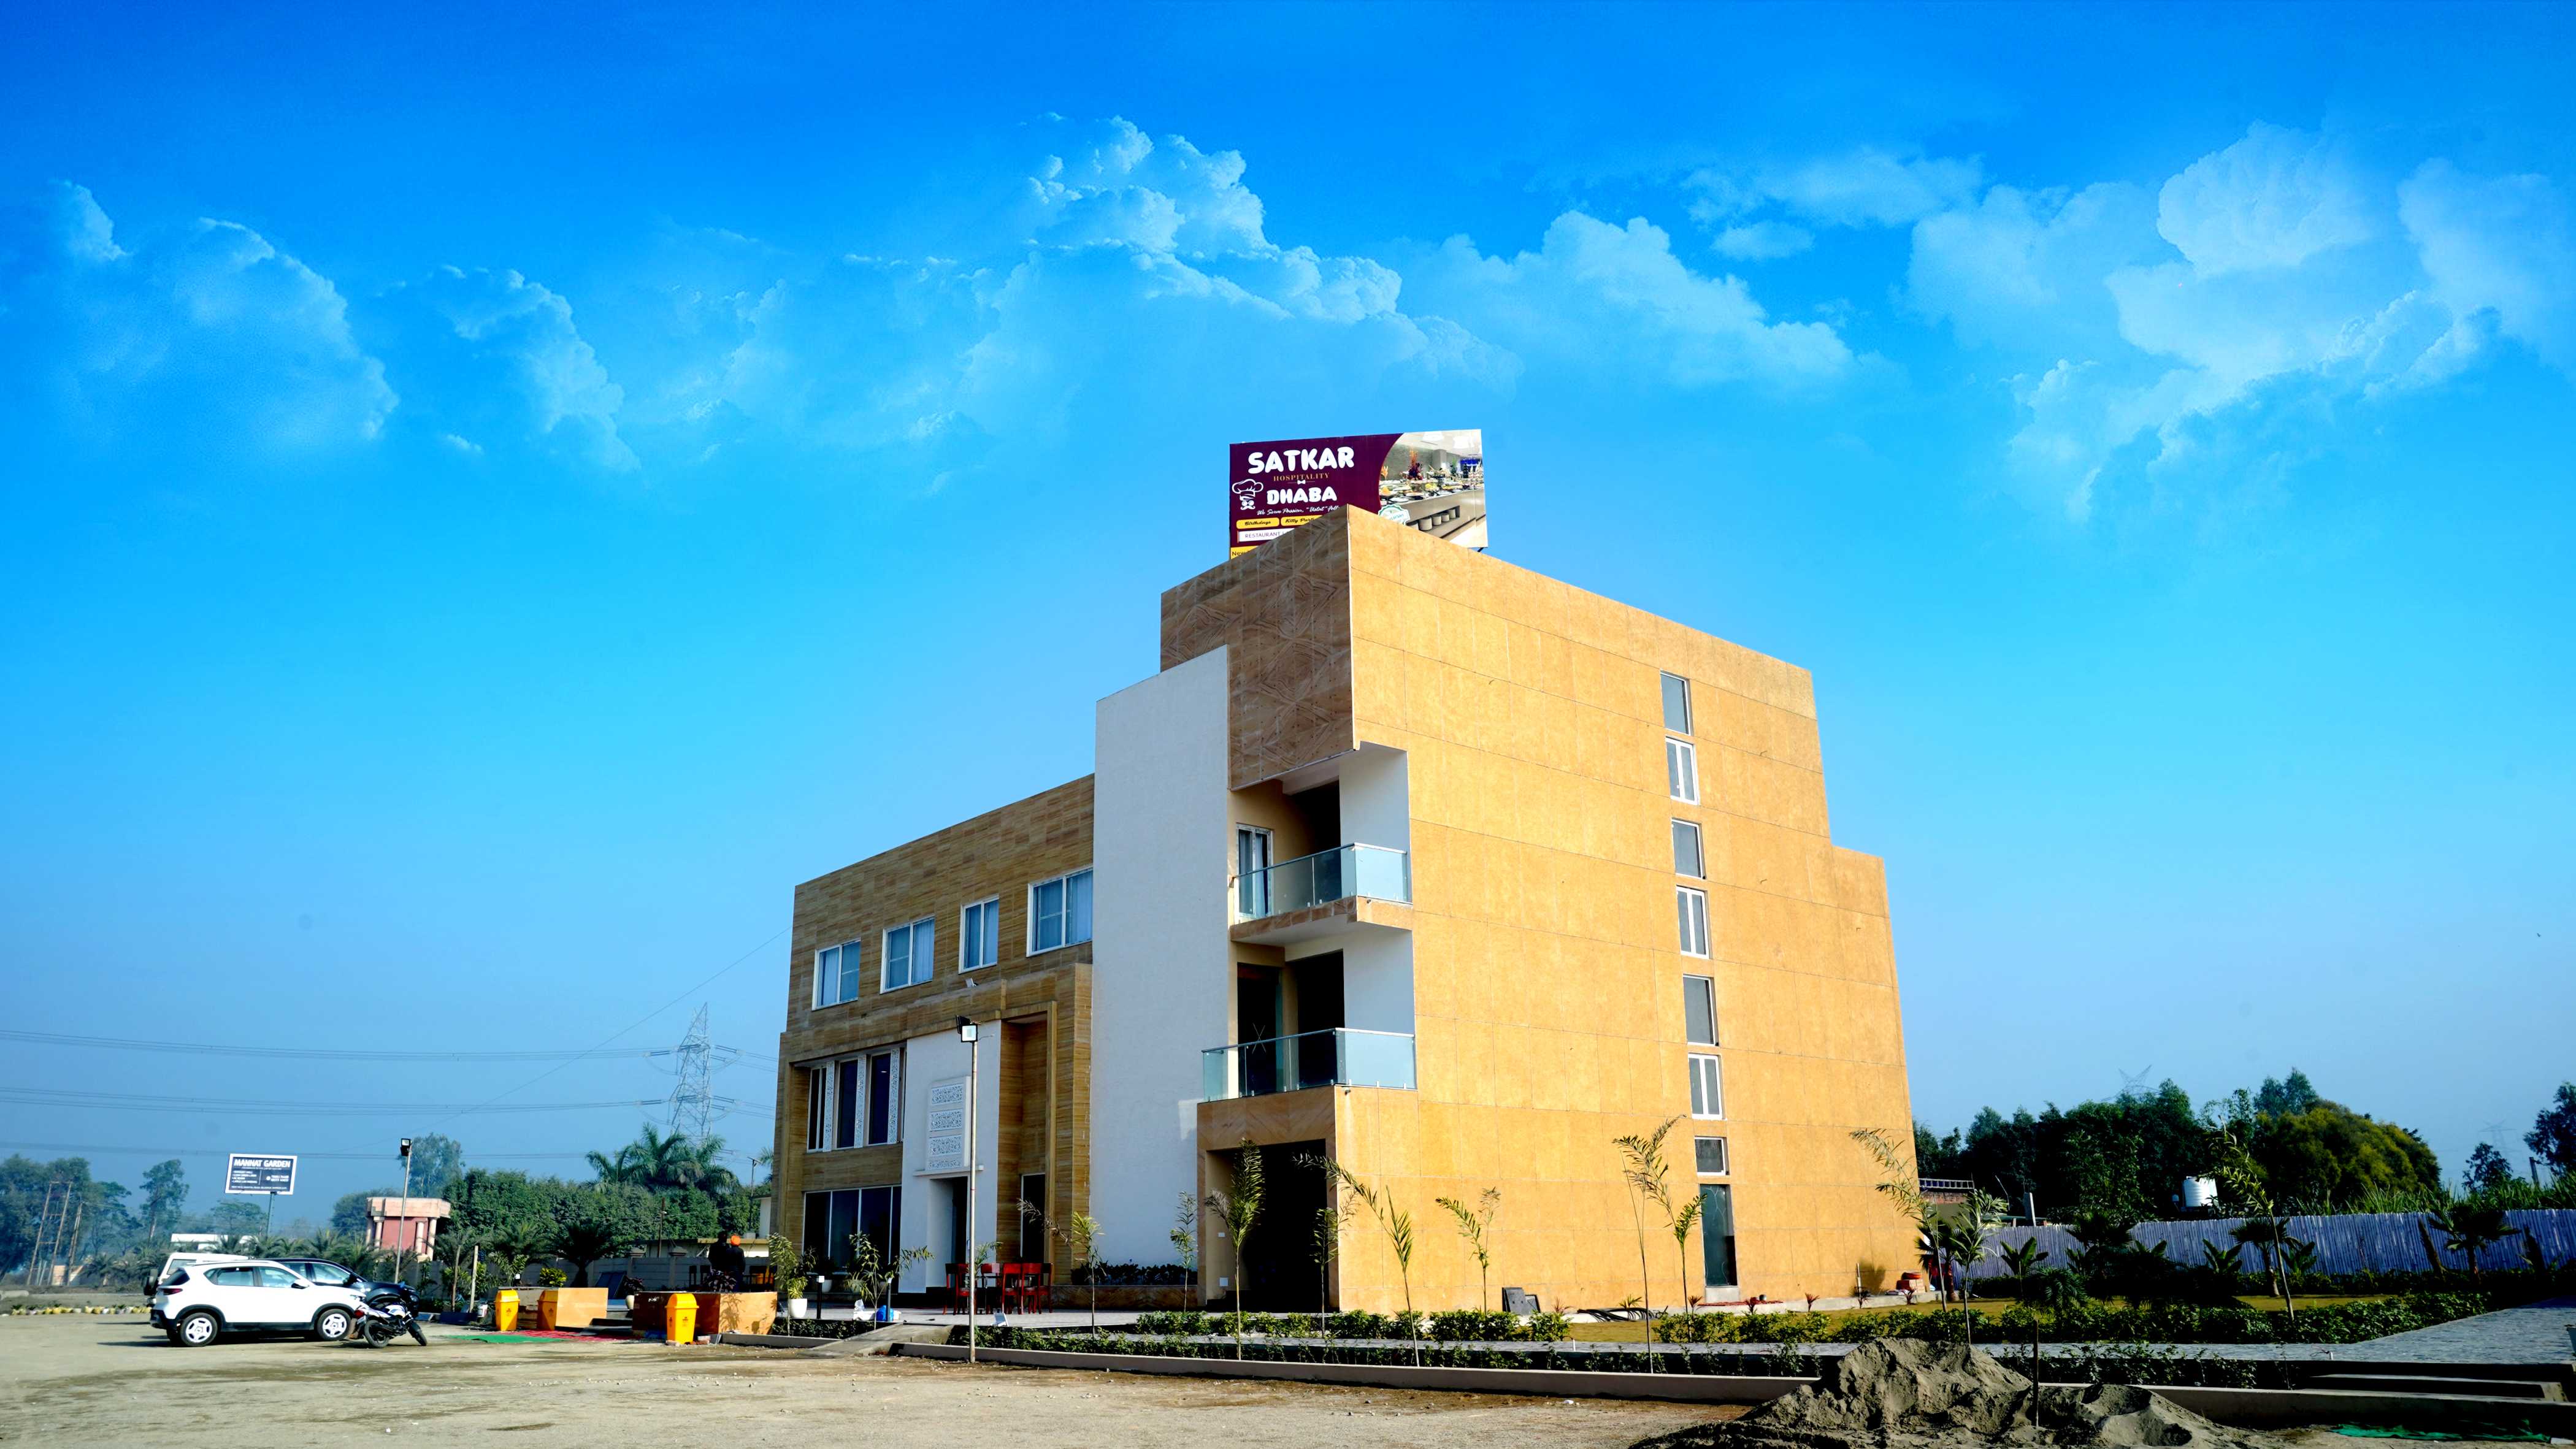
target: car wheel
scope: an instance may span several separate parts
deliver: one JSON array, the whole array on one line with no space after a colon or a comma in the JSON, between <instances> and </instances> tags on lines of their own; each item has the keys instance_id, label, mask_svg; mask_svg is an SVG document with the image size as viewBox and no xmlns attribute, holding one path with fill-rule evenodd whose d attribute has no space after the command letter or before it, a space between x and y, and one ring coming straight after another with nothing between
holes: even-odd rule
<instances>
[{"instance_id":1,"label":"car wheel","mask_svg":"<svg viewBox=\"0 0 2576 1449\"><path fill-rule=\"evenodd\" d=\"M182 1346L203 1346L216 1340L220 1332L220 1323L212 1312L198 1311L185 1314L178 1320L171 1331L172 1340Z\"/></svg>"},{"instance_id":2,"label":"car wheel","mask_svg":"<svg viewBox=\"0 0 2576 1449\"><path fill-rule=\"evenodd\" d=\"M324 1342L337 1342L347 1337L353 1320L347 1309L334 1307L322 1310L315 1318L313 1327L315 1336Z\"/></svg>"}]
</instances>

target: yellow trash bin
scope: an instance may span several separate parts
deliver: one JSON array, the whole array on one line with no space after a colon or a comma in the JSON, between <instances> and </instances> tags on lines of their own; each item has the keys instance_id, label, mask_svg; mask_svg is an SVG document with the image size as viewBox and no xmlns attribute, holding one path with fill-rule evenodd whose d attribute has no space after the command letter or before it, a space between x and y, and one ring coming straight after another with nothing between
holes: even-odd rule
<instances>
[{"instance_id":1,"label":"yellow trash bin","mask_svg":"<svg viewBox=\"0 0 2576 1449\"><path fill-rule=\"evenodd\" d=\"M693 1343L695 1336L697 1313L694 1294L680 1293L672 1296L668 1301L666 1311L666 1341L673 1344Z\"/></svg>"},{"instance_id":2,"label":"yellow trash bin","mask_svg":"<svg viewBox=\"0 0 2576 1449\"><path fill-rule=\"evenodd\" d=\"M497 1331L510 1332L515 1326L519 1310L519 1298L515 1291L506 1289L496 1293L493 1302L494 1327Z\"/></svg>"},{"instance_id":3,"label":"yellow trash bin","mask_svg":"<svg viewBox=\"0 0 2576 1449\"><path fill-rule=\"evenodd\" d=\"M541 1293L538 1308L538 1317L541 1328L547 1331L553 1331L557 1329L561 1311L561 1291L549 1288Z\"/></svg>"}]
</instances>

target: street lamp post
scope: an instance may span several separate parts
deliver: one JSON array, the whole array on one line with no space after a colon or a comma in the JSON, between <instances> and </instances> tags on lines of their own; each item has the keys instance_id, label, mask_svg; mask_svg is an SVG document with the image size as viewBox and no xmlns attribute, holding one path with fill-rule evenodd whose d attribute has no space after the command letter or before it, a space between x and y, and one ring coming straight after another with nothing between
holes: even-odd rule
<instances>
[{"instance_id":1,"label":"street lamp post","mask_svg":"<svg viewBox=\"0 0 2576 1449\"><path fill-rule=\"evenodd\" d=\"M400 1139L399 1149L403 1167L403 1195L398 1210L407 1226L409 1209L409 1188L412 1160L413 1139ZM403 1282L405 1240L398 1235L395 1280L397 1284Z\"/></svg>"},{"instance_id":2,"label":"street lamp post","mask_svg":"<svg viewBox=\"0 0 2576 1449\"><path fill-rule=\"evenodd\" d=\"M965 1268L969 1363L977 1362L976 1302L979 1250L974 1240L977 1235L976 1153L977 1083L979 1057L978 1026L972 1018L962 1016L957 1019L958 1036L969 1047L969 1070L967 1082L964 1151L966 1175Z\"/></svg>"}]
</instances>

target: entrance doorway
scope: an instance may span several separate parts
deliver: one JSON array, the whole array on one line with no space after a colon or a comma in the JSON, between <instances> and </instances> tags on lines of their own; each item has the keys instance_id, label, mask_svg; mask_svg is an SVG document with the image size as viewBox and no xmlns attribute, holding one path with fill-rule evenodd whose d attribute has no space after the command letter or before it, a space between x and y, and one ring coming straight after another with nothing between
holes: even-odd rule
<instances>
[{"instance_id":1,"label":"entrance doorway","mask_svg":"<svg viewBox=\"0 0 2576 1449\"><path fill-rule=\"evenodd\" d=\"M1326 1145L1319 1140L1261 1146L1265 1187L1263 1201L1247 1251L1237 1253L1237 1280L1245 1309L1269 1312L1314 1312L1326 1306L1315 1228L1327 1200L1326 1170L1320 1164ZM1232 1152L1218 1154L1231 1160ZM1345 1235L1354 1225L1344 1224Z\"/></svg>"}]
</instances>

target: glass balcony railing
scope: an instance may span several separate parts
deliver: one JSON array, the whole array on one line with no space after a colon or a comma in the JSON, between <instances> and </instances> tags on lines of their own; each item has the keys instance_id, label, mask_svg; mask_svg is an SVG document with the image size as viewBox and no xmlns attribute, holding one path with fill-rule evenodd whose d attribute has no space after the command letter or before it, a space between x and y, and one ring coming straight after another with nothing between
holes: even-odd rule
<instances>
[{"instance_id":1,"label":"glass balcony railing","mask_svg":"<svg viewBox=\"0 0 2576 1449\"><path fill-rule=\"evenodd\" d=\"M1365 897L1410 903L1409 855L1404 851L1380 846L1353 844L1282 862L1262 870L1244 873L1235 878L1235 920L1255 920L1353 897Z\"/></svg>"},{"instance_id":2,"label":"glass balcony railing","mask_svg":"<svg viewBox=\"0 0 2576 1449\"><path fill-rule=\"evenodd\" d=\"M1409 1034L1338 1028L1208 1049L1203 1052L1203 1095L1212 1101L1327 1086L1366 1086L1415 1089L1415 1038Z\"/></svg>"}]
</instances>

